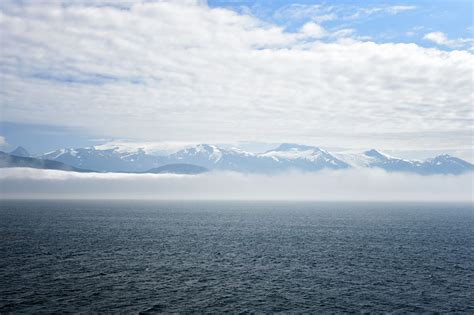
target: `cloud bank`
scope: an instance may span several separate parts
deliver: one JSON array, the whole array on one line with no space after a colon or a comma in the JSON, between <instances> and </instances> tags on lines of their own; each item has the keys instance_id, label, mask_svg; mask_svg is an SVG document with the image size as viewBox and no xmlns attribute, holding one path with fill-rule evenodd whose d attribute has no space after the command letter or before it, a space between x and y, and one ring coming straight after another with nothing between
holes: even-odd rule
<instances>
[{"instance_id":1,"label":"cloud bank","mask_svg":"<svg viewBox=\"0 0 474 315\"><path fill-rule=\"evenodd\" d=\"M325 171L314 173L291 173L274 176L260 175L248 175L233 173L210 173L191 176L187 175L94 173L79 173L21 168L0 169L0 198L56 198L127 199L223 200L323 200L346 201L364 200L369 201L473 201L473 173L457 176L424 176L385 172L380 170L361 170Z\"/></svg>"},{"instance_id":2,"label":"cloud bank","mask_svg":"<svg viewBox=\"0 0 474 315\"><path fill-rule=\"evenodd\" d=\"M471 45L471 52L473 49L474 39L472 38L464 38L450 39L442 32L431 32L424 35L423 39L431 41L439 45L446 46L452 48L458 48L463 47L467 45Z\"/></svg>"},{"instance_id":3,"label":"cloud bank","mask_svg":"<svg viewBox=\"0 0 474 315\"><path fill-rule=\"evenodd\" d=\"M291 33L282 27L223 8L211 8L196 1L121 1L117 2L73 1L5 1L0 3L0 27L2 46L0 53L0 100L3 120L7 121L79 127L104 137L141 140L222 143L242 141L288 142L305 143L323 146L401 148L470 147L473 127L472 65L474 61L473 55L467 51L446 51L424 48L414 44L378 43L358 40L349 29L331 35L315 21ZM382 7L394 14L413 7Z\"/></svg>"}]
</instances>

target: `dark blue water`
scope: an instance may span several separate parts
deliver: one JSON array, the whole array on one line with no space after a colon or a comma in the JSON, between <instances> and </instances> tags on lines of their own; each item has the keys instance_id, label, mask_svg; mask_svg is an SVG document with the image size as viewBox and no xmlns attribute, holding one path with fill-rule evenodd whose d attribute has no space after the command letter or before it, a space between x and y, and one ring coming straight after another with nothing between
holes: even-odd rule
<instances>
[{"instance_id":1,"label":"dark blue water","mask_svg":"<svg viewBox=\"0 0 474 315\"><path fill-rule=\"evenodd\" d=\"M0 312L88 312L92 311L153 312L229 311L284 312L339 312L356 311L379 312L474 312L473 206L468 204L376 203L160 202L41 202L1 201L0 217Z\"/></svg>"}]
</instances>

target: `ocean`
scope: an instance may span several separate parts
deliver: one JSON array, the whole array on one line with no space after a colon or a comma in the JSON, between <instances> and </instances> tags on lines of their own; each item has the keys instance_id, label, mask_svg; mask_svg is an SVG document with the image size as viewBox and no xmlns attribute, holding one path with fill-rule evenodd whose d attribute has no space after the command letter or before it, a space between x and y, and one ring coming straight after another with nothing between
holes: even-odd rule
<instances>
[{"instance_id":1,"label":"ocean","mask_svg":"<svg viewBox=\"0 0 474 315\"><path fill-rule=\"evenodd\" d=\"M320 312L474 312L474 210L472 204L440 203L289 202L155 201L7 201L0 201L0 312L52 313L67 312L124 312L128 313L183 312L289 312L297 313Z\"/></svg>"}]
</instances>

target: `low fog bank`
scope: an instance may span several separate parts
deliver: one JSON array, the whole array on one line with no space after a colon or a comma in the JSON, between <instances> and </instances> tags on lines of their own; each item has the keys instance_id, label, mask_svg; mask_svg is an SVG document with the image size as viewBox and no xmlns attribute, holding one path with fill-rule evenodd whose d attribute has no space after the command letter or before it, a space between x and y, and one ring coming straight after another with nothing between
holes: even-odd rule
<instances>
[{"instance_id":1,"label":"low fog bank","mask_svg":"<svg viewBox=\"0 0 474 315\"><path fill-rule=\"evenodd\" d=\"M374 169L330 171L323 171L316 173L290 173L273 176L224 172L214 172L198 175L91 173L80 173L22 168L0 169L0 198L58 198L117 199L171 199L194 200L198 199L237 200L327 200L348 201L352 200L385 201L473 201L473 173L458 176L446 175L424 176L400 173L390 173Z\"/></svg>"}]
</instances>

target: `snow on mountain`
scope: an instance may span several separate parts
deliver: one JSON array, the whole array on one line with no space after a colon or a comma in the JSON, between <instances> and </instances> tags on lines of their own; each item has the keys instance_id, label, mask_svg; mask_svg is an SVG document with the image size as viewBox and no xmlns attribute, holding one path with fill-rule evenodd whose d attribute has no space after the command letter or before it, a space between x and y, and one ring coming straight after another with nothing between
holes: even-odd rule
<instances>
[{"instance_id":1,"label":"snow on mountain","mask_svg":"<svg viewBox=\"0 0 474 315\"><path fill-rule=\"evenodd\" d=\"M443 154L431 159L425 160L421 166L424 174L435 174L433 173L442 174L459 174L463 173L467 171L474 171L474 165L461 159L451 156L447 154Z\"/></svg>"},{"instance_id":2,"label":"snow on mountain","mask_svg":"<svg viewBox=\"0 0 474 315\"><path fill-rule=\"evenodd\" d=\"M282 144L278 148L259 154L255 154L234 148L230 149L226 149L220 148L214 145L200 144L200 145L182 150L169 156L170 162L184 162L199 165L210 169L227 170L242 172L273 173L292 169L303 171L313 171L325 168L330 168L335 169L348 167L347 164L339 160L324 150L316 147L305 146L292 144Z\"/></svg>"},{"instance_id":3,"label":"snow on mountain","mask_svg":"<svg viewBox=\"0 0 474 315\"><path fill-rule=\"evenodd\" d=\"M410 167L419 163L419 161L412 161L394 157L378 151L374 149L369 150L361 153L348 153L346 154L342 153L336 154L337 157L350 165L354 167L380 167L388 170L387 168L400 166Z\"/></svg>"},{"instance_id":4,"label":"snow on mountain","mask_svg":"<svg viewBox=\"0 0 474 315\"><path fill-rule=\"evenodd\" d=\"M40 158L58 161L76 167L90 169L98 171L117 172L138 172L143 171L160 166L164 164L164 158L157 156L147 154L141 148L135 151L129 152L122 150L118 147L111 148L91 147L85 148L73 148L61 149L41 155Z\"/></svg>"},{"instance_id":5,"label":"snow on mountain","mask_svg":"<svg viewBox=\"0 0 474 315\"><path fill-rule=\"evenodd\" d=\"M114 140L93 147L97 150L103 150L112 149L119 152L123 153L127 153L138 152L139 150L144 151L148 155L164 156L173 153L190 146L194 145L194 143L182 142L175 141L149 142L134 142Z\"/></svg>"},{"instance_id":6,"label":"snow on mountain","mask_svg":"<svg viewBox=\"0 0 474 315\"><path fill-rule=\"evenodd\" d=\"M75 167L99 171L128 172L142 172L168 164L191 164L211 170L221 170L248 173L261 173L272 174L292 170L307 172L317 171L323 169L343 169L352 167L361 168L379 168L389 172L407 172L425 175L438 174L459 174L474 170L473 164L448 155L442 155L423 161L403 159L387 155L374 149L358 153L342 153L332 154L320 147L285 143L272 150L257 154L244 151L237 148L224 148L209 144L201 144L188 147L166 156L158 156L149 154L142 148L131 148L127 150L122 147L110 147L98 146L86 148L62 149L44 154L40 158L58 161Z\"/></svg>"},{"instance_id":7,"label":"snow on mountain","mask_svg":"<svg viewBox=\"0 0 474 315\"><path fill-rule=\"evenodd\" d=\"M273 150L268 151L259 155L261 157L269 157L285 165L285 168L292 168L307 171L312 171L324 168L338 169L350 167L349 165L323 149L317 147L286 143Z\"/></svg>"},{"instance_id":8,"label":"snow on mountain","mask_svg":"<svg viewBox=\"0 0 474 315\"><path fill-rule=\"evenodd\" d=\"M264 153L260 154L260 156L265 156L275 158L276 160L303 159L307 159L312 160L317 159L322 152L319 148L307 146L299 145L285 144L281 144L278 148L268 151Z\"/></svg>"},{"instance_id":9,"label":"snow on mountain","mask_svg":"<svg viewBox=\"0 0 474 315\"><path fill-rule=\"evenodd\" d=\"M188 163L197 164L203 166L212 166L216 164L222 157L223 153L217 146L204 144L196 145L198 146L183 149L175 153L170 155L168 158L173 161L185 161Z\"/></svg>"},{"instance_id":10,"label":"snow on mountain","mask_svg":"<svg viewBox=\"0 0 474 315\"><path fill-rule=\"evenodd\" d=\"M390 156L374 149L357 154L335 154L338 158L344 161L353 167L357 167L380 168L390 172L407 172L425 175L442 174L461 174L461 173L474 170L474 165L463 160L447 155L447 154L438 156L434 158L423 161L415 160L409 160Z\"/></svg>"},{"instance_id":11,"label":"snow on mountain","mask_svg":"<svg viewBox=\"0 0 474 315\"><path fill-rule=\"evenodd\" d=\"M369 167L370 164L376 161L376 159L370 156L366 156L365 154L357 153L337 153L333 155L337 156L336 157L352 167L359 168Z\"/></svg>"},{"instance_id":12,"label":"snow on mountain","mask_svg":"<svg viewBox=\"0 0 474 315\"><path fill-rule=\"evenodd\" d=\"M189 163L212 169L238 171L257 171L261 168L262 172L265 168L255 155L255 154L238 149L233 148L229 149L220 148L214 145L204 144L199 144L199 145L181 150L168 156L168 161L171 163Z\"/></svg>"}]
</instances>

